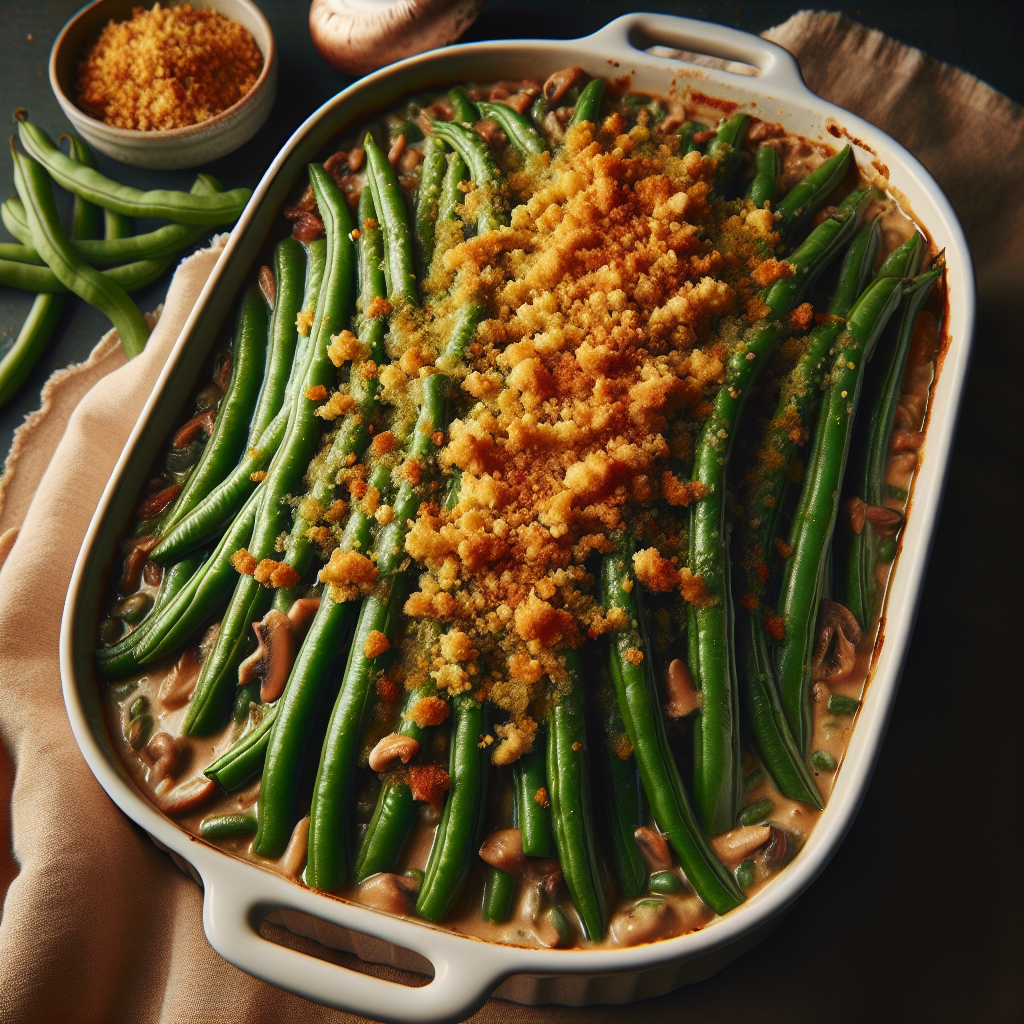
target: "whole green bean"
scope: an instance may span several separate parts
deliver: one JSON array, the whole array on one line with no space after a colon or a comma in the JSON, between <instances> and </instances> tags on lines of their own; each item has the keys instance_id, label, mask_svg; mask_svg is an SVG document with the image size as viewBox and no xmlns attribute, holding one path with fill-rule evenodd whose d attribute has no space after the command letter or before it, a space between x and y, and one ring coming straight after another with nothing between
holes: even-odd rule
<instances>
[{"instance_id":1,"label":"whole green bean","mask_svg":"<svg viewBox=\"0 0 1024 1024\"><path fill-rule=\"evenodd\" d=\"M102 311L112 322L118 331L122 345L129 358L141 353L149 334L149 329L140 311L121 286L88 265L70 243L61 226L50 181L42 165L30 157L18 153L12 141L12 153L15 165L15 185L24 202L36 249L66 287ZM61 158L80 171L89 173L89 168L83 168L55 149Z\"/></svg>"},{"instance_id":2,"label":"whole green bean","mask_svg":"<svg viewBox=\"0 0 1024 1024\"><path fill-rule=\"evenodd\" d=\"M593 78L582 90L575 106L573 114L568 123L567 128L583 122L598 123L600 108L606 84L604 78Z\"/></svg>"},{"instance_id":3,"label":"whole green bean","mask_svg":"<svg viewBox=\"0 0 1024 1024\"><path fill-rule=\"evenodd\" d=\"M478 107L483 117L495 121L506 134L513 147L523 156L538 155L548 150L546 141L530 120L507 105L500 103L479 102Z\"/></svg>"},{"instance_id":4,"label":"whole green bean","mask_svg":"<svg viewBox=\"0 0 1024 1024\"><path fill-rule=\"evenodd\" d=\"M472 180L478 188L494 190L500 179L500 171L486 142L473 130L457 124L431 120L432 130L458 153L466 163ZM479 233L497 229L504 222L491 196L486 196L478 207L476 228Z\"/></svg>"},{"instance_id":5,"label":"whole green bean","mask_svg":"<svg viewBox=\"0 0 1024 1024\"><path fill-rule=\"evenodd\" d=\"M270 736L280 705L278 701L266 706L262 716L257 725L243 734L231 748L204 770L204 774L213 779L224 789L229 792L240 788L263 771Z\"/></svg>"},{"instance_id":6,"label":"whole green bean","mask_svg":"<svg viewBox=\"0 0 1024 1024\"><path fill-rule=\"evenodd\" d=\"M371 135L367 134L364 143L368 168L367 182L372 193L374 205L386 239L384 268L391 302L404 301L412 305L419 305L412 241L412 232L404 197L398 178L382 150L378 147Z\"/></svg>"},{"instance_id":7,"label":"whole green bean","mask_svg":"<svg viewBox=\"0 0 1024 1024\"><path fill-rule=\"evenodd\" d=\"M16 262L0 259L0 285L33 291L42 294L66 294L77 289L65 284L49 266L40 266L27 262ZM100 272L102 278L126 292L135 291L151 283L162 275L171 263L171 256L157 259L149 259L110 268Z\"/></svg>"},{"instance_id":8,"label":"whole green bean","mask_svg":"<svg viewBox=\"0 0 1024 1024\"><path fill-rule=\"evenodd\" d=\"M746 198L750 200L760 209L767 202L770 207L774 204L777 184L777 179L780 172L780 164L777 150L773 146L761 144L755 154L755 175L748 188Z\"/></svg>"},{"instance_id":9,"label":"whole green bean","mask_svg":"<svg viewBox=\"0 0 1024 1024\"><path fill-rule=\"evenodd\" d=\"M510 915L516 884L515 876L501 869L490 867L487 871L483 894L481 913L483 920L493 923L503 923Z\"/></svg>"},{"instance_id":10,"label":"whole green bean","mask_svg":"<svg viewBox=\"0 0 1024 1024\"><path fill-rule=\"evenodd\" d=\"M625 729L633 748L638 770L655 821L669 843L698 897L717 913L723 914L742 903L744 898L733 877L715 856L692 810L667 738L650 656L646 656L636 665L634 650L646 650L643 610L632 564L632 545L624 538L617 538L616 553L602 561L602 604L606 609L619 608L629 624L611 634L610 671Z\"/></svg>"},{"instance_id":11,"label":"whole green bean","mask_svg":"<svg viewBox=\"0 0 1024 1024\"><path fill-rule=\"evenodd\" d=\"M483 708L471 693L459 693L453 700L454 709L449 764L450 784L441 821L437 828L416 903L416 913L429 920L438 921L447 913L467 876L476 850L479 846L488 771L487 747L479 741L485 731Z\"/></svg>"},{"instance_id":12,"label":"whole green bean","mask_svg":"<svg viewBox=\"0 0 1024 1024\"><path fill-rule=\"evenodd\" d=\"M257 829L257 818L251 814L230 814L206 817L200 824L199 833L202 838L213 842L250 835Z\"/></svg>"},{"instance_id":13,"label":"whole green bean","mask_svg":"<svg viewBox=\"0 0 1024 1024\"><path fill-rule=\"evenodd\" d=\"M524 855L533 856L552 856L552 834L550 801L538 802L537 797L547 786L547 751L546 726L540 724L533 740L533 749L513 764L513 780L516 824L521 834Z\"/></svg>"},{"instance_id":14,"label":"whole green bean","mask_svg":"<svg viewBox=\"0 0 1024 1024\"><path fill-rule=\"evenodd\" d=\"M480 119L476 105L468 96L464 87L456 86L449 91L448 97L452 107L452 121L458 124L471 125Z\"/></svg>"},{"instance_id":15,"label":"whole green bean","mask_svg":"<svg viewBox=\"0 0 1024 1024\"><path fill-rule=\"evenodd\" d=\"M49 293L37 295L27 317L11 347L0 361L0 406L6 404L17 392L41 354L59 319L63 306L63 295Z\"/></svg>"},{"instance_id":16,"label":"whole green bean","mask_svg":"<svg viewBox=\"0 0 1024 1024\"><path fill-rule=\"evenodd\" d=\"M785 561L778 609L785 624L785 634L777 652L776 663L779 691L788 721L799 749L806 752L811 736L810 679L816 615L849 446L850 427L858 403L864 365L884 325L902 297L904 273L915 259L919 236L915 236L888 256L875 279L850 311L846 328L836 344L827 400L823 401L815 433L814 449L790 535L791 556Z\"/></svg>"},{"instance_id":17,"label":"whole green bean","mask_svg":"<svg viewBox=\"0 0 1024 1024\"><path fill-rule=\"evenodd\" d=\"M806 228L814 214L846 175L852 160L852 148L847 144L837 153L823 162L817 169L806 176L779 201L775 211L780 218L780 229L784 242L789 242Z\"/></svg>"},{"instance_id":18,"label":"whole green bean","mask_svg":"<svg viewBox=\"0 0 1024 1024\"><path fill-rule=\"evenodd\" d=\"M419 282L425 281L428 275L435 247L435 229L442 183L447 167L444 142L438 137L430 134L425 140L422 148L423 160L420 179L415 198L415 227L414 234L416 269ZM359 226L363 231L363 222Z\"/></svg>"},{"instance_id":19,"label":"whole green bean","mask_svg":"<svg viewBox=\"0 0 1024 1024\"><path fill-rule=\"evenodd\" d=\"M593 832L586 739L584 692L581 660L578 652L567 650L563 652L569 685L551 711L548 732L547 758L548 788L556 850L568 890L579 915L585 937L594 942L603 936L607 923L607 909Z\"/></svg>"},{"instance_id":20,"label":"whole green bean","mask_svg":"<svg viewBox=\"0 0 1024 1024\"><path fill-rule=\"evenodd\" d=\"M707 157L716 161L718 165L715 174L715 188L721 194L725 192L740 161L742 143L749 121L749 116L743 113L737 113L719 125L716 135L708 143L706 153Z\"/></svg>"},{"instance_id":21,"label":"whole green bean","mask_svg":"<svg viewBox=\"0 0 1024 1024\"><path fill-rule=\"evenodd\" d=\"M458 220L456 209L457 205L465 203L465 194L457 187L469 179L469 170L465 162L457 152L451 154L443 180L438 209L437 223L442 223Z\"/></svg>"},{"instance_id":22,"label":"whole green bean","mask_svg":"<svg viewBox=\"0 0 1024 1024\"><path fill-rule=\"evenodd\" d=\"M42 164L57 183L69 191L114 212L130 216L161 218L177 223L213 226L235 222L251 195L251 190L240 188L227 192L205 196L167 190L140 191L114 182L95 170L78 164L63 154L43 130L24 119L24 110L16 113L19 137L27 152Z\"/></svg>"},{"instance_id":23,"label":"whole green bean","mask_svg":"<svg viewBox=\"0 0 1024 1024\"><path fill-rule=\"evenodd\" d=\"M73 204L71 237L81 239L98 239L103 235L104 225L101 208L80 196L75 195ZM69 157L75 162L84 166L95 168L95 162L92 152L84 142L71 136L62 136L61 139L67 138L69 145Z\"/></svg>"},{"instance_id":24,"label":"whole green bean","mask_svg":"<svg viewBox=\"0 0 1024 1024\"><path fill-rule=\"evenodd\" d=\"M239 307L232 356L231 378L219 407L212 434L206 444L199 462L190 474L161 525L162 532L166 534L202 501L230 472L244 451L254 410L261 387L267 352L267 309L259 288L253 284L247 289ZM159 545L150 556L159 563L166 561L167 557Z\"/></svg>"}]
</instances>

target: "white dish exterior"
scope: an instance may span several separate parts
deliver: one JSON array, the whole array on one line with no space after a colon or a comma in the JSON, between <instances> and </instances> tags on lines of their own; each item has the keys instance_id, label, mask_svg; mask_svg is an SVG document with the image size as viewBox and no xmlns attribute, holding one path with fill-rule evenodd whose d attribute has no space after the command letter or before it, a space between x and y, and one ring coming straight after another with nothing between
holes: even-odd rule
<instances>
[{"instance_id":1,"label":"white dish exterior","mask_svg":"<svg viewBox=\"0 0 1024 1024\"><path fill-rule=\"evenodd\" d=\"M844 836L859 808L887 726L914 620L939 504L969 352L974 315L974 280L966 240L947 199L918 161L879 129L808 92L793 57L776 45L732 29L671 16L629 14L582 40L484 42L422 54L366 77L327 103L298 130L269 168L194 309L107 486L87 535L68 594L61 636L61 662L66 705L77 740L99 782L126 813L187 864L204 887L204 927L217 952L245 971L316 1001L375 1019L399 1022L463 1021L491 994L525 1003L619 1003L652 996L709 976L762 939L824 867ZM633 72L633 88L661 95L687 86L736 103L805 137L830 141L825 124L836 121L875 152L854 146L856 157L871 177L873 159L889 168L891 184L946 255L949 347L933 392L927 441L885 611L884 637L850 745L828 804L800 855L776 879L735 911L694 933L644 946L614 950L536 950L492 944L320 895L197 840L164 816L133 787L106 734L92 660L103 577L138 491L285 197L303 168L336 132L412 92L465 80L535 77L572 63L610 79ZM415 970L430 960L435 978L418 989L391 983L300 954L261 938L258 924L276 910L274 920L371 959ZM653 44L713 55L759 67L760 78L703 68L643 52ZM296 923L293 911L324 922L313 929Z\"/></svg>"},{"instance_id":2,"label":"white dish exterior","mask_svg":"<svg viewBox=\"0 0 1024 1024\"><path fill-rule=\"evenodd\" d=\"M49 69L51 87L64 113L87 142L108 156L123 163L144 168L166 170L188 168L211 162L233 151L249 140L263 125L270 113L276 97L277 71L276 45L269 23L252 0L195 0L193 7L210 7L249 30L264 57L264 66L253 88L230 108L199 124L169 130L146 131L117 128L90 116L76 106L70 97L73 70L83 47L93 40L109 20L124 20L130 17L137 0L96 0L72 18L58 36L51 51Z\"/></svg>"}]
</instances>

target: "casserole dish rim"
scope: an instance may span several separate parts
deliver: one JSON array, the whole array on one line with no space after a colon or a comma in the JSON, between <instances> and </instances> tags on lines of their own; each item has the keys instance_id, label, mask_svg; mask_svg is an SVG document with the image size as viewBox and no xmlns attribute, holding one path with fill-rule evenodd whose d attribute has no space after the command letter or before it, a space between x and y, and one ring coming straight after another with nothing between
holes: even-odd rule
<instances>
[{"instance_id":1,"label":"casserole dish rim","mask_svg":"<svg viewBox=\"0 0 1024 1024\"><path fill-rule=\"evenodd\" d=\"M946 198L919 162L878 128L812 94L803 83L794 59L778 46L735 30L672 16L630 14L579 40L504 40L465 44L413 57L360 80L327 102L298 128L268 168L181 332L107 485L91 523L69 588L61 634L61 666L66 704L78 745L101 785L131 818L193 866L204 883L204 927L213 947L236 966L308 998L373 1017L386 1010L391 1021L461 1020L479 1006L501 980L512 975L630 973L682 962L715 961L710 975L772 925L824 868L850 826L866 790L887 725L911 631L938 509L969 351L974 302L973 278L966 241ZM92 685L87 667L91 654L76 643L96 611L82 606L90 574L100 571L93 553L111 505L157 409L237 250L242 249L262 203L288 159L333 116L344 124L330 138L382 104L364 102L378 86L399 82L394 98L416 90L415 76L437 68L436 81L456 81L462 68L489 53L498 67L505 52L537 63L568 51L597 74L639 67L724 94L755 94L761 100L805 112L823 127L832 119L872 146L902 175L898 187L915 186L931 209L923 222L947 248L948 332L955 341L945 353L930 405L926 454L914 480L913 509L900 543L908 552L897 563L888 594L881 647L876 649L865 700L829 802L799 855L781 874L737 909L696 932L636 947L600 950L539 950L487 942L420 921L398 918L318 894L209 845L187 833L145 800L109 762L83 704L80 689ZM433 962L435 979L423 988L407 988L318 961L260 938L258 924L272 909L293 909L411 949ZM645 53L636 46L665 42L760 66L761 79L697 67ZM355 111L343 121L337 111L348 103Z\"/></svg>"}]
</instances>

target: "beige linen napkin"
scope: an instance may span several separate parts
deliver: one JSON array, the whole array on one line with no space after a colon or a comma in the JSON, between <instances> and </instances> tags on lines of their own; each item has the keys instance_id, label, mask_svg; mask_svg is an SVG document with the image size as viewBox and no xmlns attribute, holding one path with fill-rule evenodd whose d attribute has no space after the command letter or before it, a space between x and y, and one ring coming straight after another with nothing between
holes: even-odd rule
<instances>
[{"instance_id":1,"label":"beige linen napkin","mask_svg":"<svg viewBox=\"0 0 1024 1024\"><path fill-rule=\"evenodd\" d=\"M314 1005L253 979L223 961L207 943L202 930L202 893L107 799L79 754L63 708L57 659L60 613L76 554L106 479L218 252L216 247L200 254L179 269L145 354L127 365L109 340L85 365L50 390L50 405L36 439L23 441L0 493L0 563L0 674L0 826L8 840L0 849L0 894L6 893L0 925L0 1021L352 1021L353 1017ZM917 153L952 198L974 249L983 303L1002 305L1020 271L1024 246L1024 208L1015 191L1024 171L1024 133L1020 108L981 82L840 17L803 12L766 34L798 55L810 88L876 123ZM473 1019L479 1021L613 1021L678 1014L683 996L668 995L629 1009L526 1008L491 1001ZM974 161L983 133L1001 140L999 165L980 172ZM268 926L267 936L311 952L314 945ZM353 958L328 951L327 958L353 967ZM391 978L389 969L359 967Z\"/></svg>"}]
</instances>

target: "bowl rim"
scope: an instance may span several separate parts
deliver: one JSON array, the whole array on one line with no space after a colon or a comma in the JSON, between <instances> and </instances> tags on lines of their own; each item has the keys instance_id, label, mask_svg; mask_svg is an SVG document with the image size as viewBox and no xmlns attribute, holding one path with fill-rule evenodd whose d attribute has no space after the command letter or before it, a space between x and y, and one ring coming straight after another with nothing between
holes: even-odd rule
<instances>
[{"instance_id":1,"label":"bowl rim","mask_svg":"<svg viewBox=\"0 0 1024 1024\"><path fill-rule=\"evenodd\" d=\"M376 1015L382 1012L381 995L392 992L389 1020L459 1020L479 1005L502 979L515 975L559 975L632 972L695 961L749 944L751 934L777 920L822 871L848 831L863 799L886 729L914 621L939 506L972 339L975 283L968 246L951 205L923 165L900 144L871 123L811 93L791 56L775 44L738 31L676 16L624 15L582 40L494 40L460 45L406 59L358 81L329 100L300 125L269 166L224 252L228 258L237 250L277 175L322 121L333 116L342 124L329 138L360 119L359 100L388 78L402 86L395 96L415 90L414 73L424 65L447 64L449 81L474 58L537 59L575 52L596 67L599 56L617 69L620 59L648 69L662 69L729 94L740 88L760 100L789 104L824 126L833 120L895 160L905 181L917 186L934 209L925 226L943 232L956 287L949 287L950 323L958 325L935 386L943 391L943 414L930 423L926 457L915 483L915 515L908 519L907 541L913 541L913 559L903 558L888 599L899 594L906 606L888 607L882 652L874 661L868 694L850 744L858 757L847 756L834 792L804 851L776 880L734 911L698 931L644 945L617 949L539 950L487 942L418 920L398 918L313 892L196 839L148 802L108 766L77 692L75 640L77 592L84 586L90 553L112 498L189 339L226 271L227 260L220 261L196 303L111 476L88 531L68 594L61 637L61 666L68 714L86 760L112 798L137 822L196 867L205 884L204 924L209 941L226 959L276 985L339 1008ZM435 965L435 981L417 990L337 971L335 967L278 946L261 958L246 931L264 912L285 907L418 951ZM718 55L748 61L753 52L769 63L761 81L717 71L645 53L636 41L651 25L687 35L686 43L718 44ZM337 116L338 107L349 108L347 120ZM402 994L416 992L410 1004Z\"/></svg>"},{"instance_id":2,"label":"bowl rim","mask_svg":"<svg viewBox=\"0 0 1024 1024\"><path fill-rule=\"evenodd\" d=\"M167 141L183 139L213 131L235 118L263 89L270 78L272 66L277 63L277 44L269 21L253 0L233 0L249 10L265 31L267 46L265 52L255 34L251 33L263 56L263 65L254 85L229 107L203 121L171 129L126 129L111 125L85 112L61 87L57 71L58 55L66 44L69 33L79 22L111 0L93 0L72 17L63 27L51 47L48 65L50 85L61 107L71 120L79 118L93 131L106 135L112 140L126 142L144 139ZM221 13L210 0L190 0L196 7L208 7Z\"/></svg>"}]
</instances>

